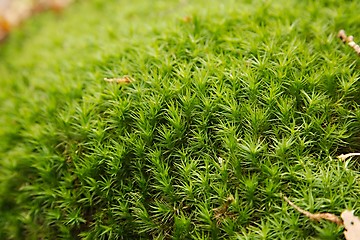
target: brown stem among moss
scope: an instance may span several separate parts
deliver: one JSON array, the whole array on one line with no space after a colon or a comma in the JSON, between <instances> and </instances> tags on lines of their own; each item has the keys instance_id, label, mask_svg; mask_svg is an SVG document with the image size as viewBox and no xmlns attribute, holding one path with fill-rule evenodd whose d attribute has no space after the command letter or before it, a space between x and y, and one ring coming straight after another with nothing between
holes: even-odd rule
<instances>
[{"instance_id":1,"label":"brown stem among moss","mask_svg":"<svg viewBox=\"0 0 360 240\"><path fill-rule=\"evenodd\" d=\"M291 206L304 215L312 220L319 221L324 219L335 223L339 226L341 226L343 225L343 221L337 216L333 214L329 213L316 213L314 214L307 211L299 207L289 200L286 196L282 196L286 202L288 202Z\"/></svg>"}]
</instances>

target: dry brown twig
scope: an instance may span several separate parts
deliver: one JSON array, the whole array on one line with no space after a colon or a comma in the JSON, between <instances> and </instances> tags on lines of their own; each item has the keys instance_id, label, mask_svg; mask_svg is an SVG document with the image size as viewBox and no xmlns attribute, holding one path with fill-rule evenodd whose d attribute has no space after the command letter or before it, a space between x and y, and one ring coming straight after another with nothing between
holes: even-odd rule
<instances>
[{"instance_id":1,"label":"dry brown twig","mask_svg":"<svg viewBox=\"0 0 360 240\"><path fill-rule=\"evenodd\" d=\"M131 77L127 76L122 76L124 77L116 78L104 78L104 81L115 83L121 84L125 84L129 83L133 81Z\"/></svg>"},{"instance_id":2,"label":"dry brown twig","mask_svg":"<svg viewBox=\"0 0 360 240\"><path fill-rule=\"evenodd\" d=\"M350 47L352 47L357 54L360 55L360 46L354 42L354 37L352 36L347 36L344 30L340 30L338 34L338 36L341 40L343 43L347 43Z\"/></svg>"},{"instance_id":3,"label":"dry brown twig","mask_svg":"<svg viewBox=\"0 0 360 240\"><path fill-rule=\"evenodd\" d=\"M286 202L298 211L306 216L312 220L318 221L323 220L327 220L335 223L339 226L341 226L343 225L343 221L337 216L333 214L329 213L316 213L314 214L302 209L289 200L286 196L282 196Z\"/></svg>"},{"instance_id":4,"label":"dry brown twig","mask_svg":"<svg viewBox=\"0 0 360 240\"><path fill-rule=\"evenodd\" d=\"M342 154L338 156L339 159L343 161L345 161L347 158L355 156L360 156L360 153L351 153L347 154Z\"/></svg>"},{"instance_id":5,"label":"dry brown twig","mask_svg":"<svg viewBox=\"0 0 360 240\"><path fill-rule=\"evenodd\" d=\"M358 217L354 216L354 211L350 210L344 210L341 214L341 218L333 214L329 213L317 213L313 214L307 211L302 209L289 200L286 196L282 195L282 196L286 202L298 211L306 216L312 220L319 221L324 219L332 222L335 223L339 226L343 226L345 230L344 231L344 235L346 240L359 240L360 232L360 220Z\"/></svg>"}]
</instances>

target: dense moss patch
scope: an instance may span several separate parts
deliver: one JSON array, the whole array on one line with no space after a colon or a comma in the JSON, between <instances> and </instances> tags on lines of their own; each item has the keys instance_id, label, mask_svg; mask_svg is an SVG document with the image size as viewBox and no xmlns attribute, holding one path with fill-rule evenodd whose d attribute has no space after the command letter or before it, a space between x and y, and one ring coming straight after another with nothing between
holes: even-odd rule
<instances>
[{"instance_id":1,"label":"dense moss patch","mask_svg":"<svg viewBox=\"0 0 360 240\"><path fill-rule=\"evenodd\" d=\"M141 238L178 239L305 239L310 238L339 239L342 231L327 223L315 223L304 218L281 199L280 193L284 193L301 207L313 212L325 211L337 214L346 208L357 209L359 193L358 164L352 162L342 163L335 157L341 154L359 150L359 72L356 55L335 37L339 29L343 28L359 37L357 16L360 3L341 1L267 1L261 2L216 1L191 3L187 1L157 1L153 3L137 0L130 4L120 1L107 2L99 1L79 2L59 19L51 15L39 16L17 33L2 47L0 71L1 92L0 143L0 236L5 239L77 238L98 239L137 239ZM135 80L127 85L108 84L102 78L128 75Z\"/></svg>"}]
</instances>

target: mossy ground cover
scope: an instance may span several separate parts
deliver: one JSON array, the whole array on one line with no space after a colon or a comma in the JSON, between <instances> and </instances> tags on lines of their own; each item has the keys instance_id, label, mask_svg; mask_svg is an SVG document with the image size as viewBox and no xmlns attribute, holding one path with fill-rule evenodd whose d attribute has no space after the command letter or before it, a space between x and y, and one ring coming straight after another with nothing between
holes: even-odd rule
<instances>
[{"instance_id":1,"label":"mossy ground cover","mask_svg":"<svg viewBox=\"0 0 360 240\"><path fill-rule=\"evenodd\" d=\"M312 212L330 212L338 215L344 208L359 210L359 165L355 159L343 163L335 157L341 154L360 150L359 60L352 50L337 39L336 34L342 27L349 33L360 37L359 1L195 1L99 1L78 1L59 17L49 13L37 17L16 32L0 48L0 108L0 239L275 239L342 239L342 230L331 223L310 221L291 208L279 195L284 194L301 207ZM126 86L103 82L104 77L117 77L128 74L134 81Z\"/></svg>"}]
</instances>

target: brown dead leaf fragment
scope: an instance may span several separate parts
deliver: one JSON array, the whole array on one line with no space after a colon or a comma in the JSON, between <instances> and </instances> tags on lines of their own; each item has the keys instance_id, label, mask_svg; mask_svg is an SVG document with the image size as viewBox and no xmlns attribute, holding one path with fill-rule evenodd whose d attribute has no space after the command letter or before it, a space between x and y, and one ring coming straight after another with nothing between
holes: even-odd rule
<instances>
[{"instance_id":1,"label":"brown dead leaf fragment","mask_svg":"<svg viewBox=\"0 0 360 240\"><path fill-rule=\"evenodd\" d=\"M357 54L360 55L360 46L354 42L354 37L352 36L347 36L344 30L340 30L338 34L338 36L341 40L343 43L347 43L350 47L352 47Z\"/></svg>"},{"instance_id":2,"label":"brown dead leaf fragment","mask_svg":"<svg viewBox=\"0 0 360 240\"><path fill-rule=\"evenodd\" d=\"M329 213L316 213L314 214L302 209L289 200L286 196L283 196L284 200L290 204L291 206L304 215L312 220L318 221L323 220L327 220L335 223L339 226L343 225L343 221L337 216L333 214Z\"/></svg>"},{"instance_id":3,"label":"brown dead leaf fragment","mask_svg":"<svg viewBox=\"0 0 360 240\"><path fill-rule=\"evenodd\" d=\"M104 81L115 83L122 84L127 84L133 81L132 80L131 78L127 76L122 76L124 77L116 78L104 78Z\"/></svg>"},{"instance_id":4,"label":"brown dead leaf fragment","mask_svg":"<svg viewBox=\"0 0 360 240\"><path fill-rule=\"evenodd\" d=\"M347 240L359 240L360 238L360 220L358 217L354 216L354 211L346 210L342 212L341 217L343 220L343 224L345 228L344 235L346 239Z\"/></svg>"},{"instance_id":5,"label":"brown dead leaf fragment","mask_svg":"<svg viewBox=\"0 0 360 240\"><path fill-rule=\"evenodd\" d=\"M217 221L217 224L220 224L221 220L226 217L230 217L234 215L230 213L229 214L228 209L231 203L235 200L233 196L231 194L225 201L222 206L213 209L214 213L214 217Z\"/></svg>"}]
</instances>

